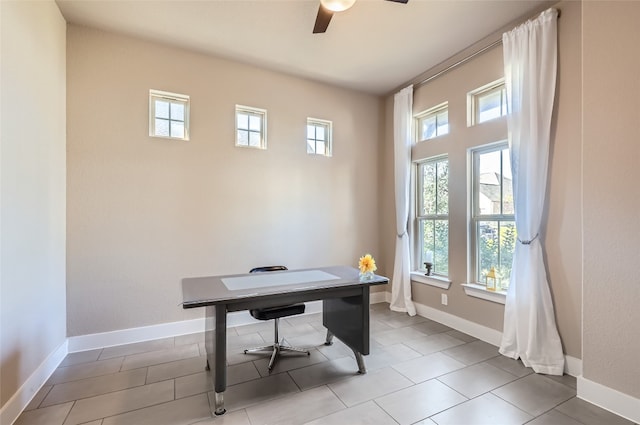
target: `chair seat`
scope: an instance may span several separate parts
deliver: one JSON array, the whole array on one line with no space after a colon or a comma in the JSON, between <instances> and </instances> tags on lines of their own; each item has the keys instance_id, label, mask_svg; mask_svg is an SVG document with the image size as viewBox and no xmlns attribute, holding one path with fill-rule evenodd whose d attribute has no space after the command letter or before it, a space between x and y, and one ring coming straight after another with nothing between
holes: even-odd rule
<instances>
[{"instance_id":1,"label":"chair seat","mask_svg":"<svg viewBox=\"0 0 640 425\"><path fill-rule=\"evenodd\" d=\"M305 304L297 304L293 305L265 308L255 309L250 310L251 316L259 320L269 320L296 315L304 313L305 309Z\"/></svg>"}]
</instances>

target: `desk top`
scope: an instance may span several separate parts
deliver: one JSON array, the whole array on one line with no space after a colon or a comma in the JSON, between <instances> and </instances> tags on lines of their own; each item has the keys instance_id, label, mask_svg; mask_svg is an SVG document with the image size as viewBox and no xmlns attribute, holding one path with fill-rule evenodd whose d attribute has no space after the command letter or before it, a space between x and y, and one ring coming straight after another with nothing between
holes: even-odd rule
<instances>
[{"instance_id":1,"label":"desk top","mask_svg":"<svg viewBox=\"0 0 640 425\"><path fill-rule=\"evenodd\" d=\"M269 295L290 294L326 289L331 289L367 285L376 285L388 283L388 278L376 275L372 280L363 283L359 281L358 270L351 267L339 266L310 269L281 271L247 274L186 278L182 280L183 300L183 308L192 308L245 300Z\"/></svg>"}]
</instances>

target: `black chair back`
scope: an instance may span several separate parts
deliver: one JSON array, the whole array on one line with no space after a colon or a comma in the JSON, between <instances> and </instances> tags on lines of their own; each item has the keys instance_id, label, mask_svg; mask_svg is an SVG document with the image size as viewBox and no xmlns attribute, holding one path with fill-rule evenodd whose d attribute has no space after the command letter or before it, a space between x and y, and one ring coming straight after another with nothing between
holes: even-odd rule
<instances>
[{"instance_id":1,"label":"black chair back","mask_svg":"<svg viewBox=\"0 0 640 425\"><path fill-rule=\"evenodd\" d=\"M264 266L262 267L258 267L251 269L249 273L265 272L280 271L288 270L287 267L283 266Z\"/></svg>"}]
</instances>

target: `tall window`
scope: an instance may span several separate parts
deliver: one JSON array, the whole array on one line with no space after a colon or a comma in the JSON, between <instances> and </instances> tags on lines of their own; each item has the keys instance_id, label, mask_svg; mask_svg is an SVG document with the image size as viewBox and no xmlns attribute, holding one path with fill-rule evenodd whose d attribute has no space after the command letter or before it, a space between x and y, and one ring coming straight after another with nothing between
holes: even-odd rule
<instances>
[{"instance_id":1,"label":"tall window","mask_svg":"<svg viewBox=\"0 0 640 425\"><path fill-rule=\"evenodd\" d=\"M332 146L331 147L332 131L332 122L313 118L307 118L307 136L306 140L307 148L307 153L327 156L331 156Z\"/></svg>"},{"instance_id":2,"label":"tall window","mask_svg":"<svg viewBox=\"0 0 640 425\"><path fill-rule=\"evenodd\" d=\"M505 115L507 114L506 97L506 90L504 80L499 80L478 89L468 94L469 112L469 125L479 124Z\"/></svg>"},{"instance_id":3,"label":"tall window","mask_svg":"<svg viewBox=\"0 0 640 425\"><path fill-rule=\"evenodd\" d=\"M255 108L244 106L236 105L236 146L257 148L262 149L266 149L266 125L267 111L263 109Z\"/></svg>"},{"instance_id":4,"label":"tall window","mask_svg":"<svg viewBox=\"0 0 640 425\"><path fill-rule=\"evenodd\" d=\"M506 289L509 284L513 255L517 238L515 224L513 191L510 159L508 146L505 142L501 144L475 150L472 154L473 168L473 194L472 221L475 250L474 260L476 281L481 284L486 282L487 273L493 268L495 272L497 283L499 287Z\"/></svg>"},{"instance_id":5,"label":"tall window","mask_svg":"<svg viewBox=\"0 0 640 425\"><path fill-rule=\"evenodd\" d=\"M416 116L417 140L422 141L428 140L449 133L448 108L448 103L446 102L421 113Z\"/></svg>"},{"instance_id":6,"label":"tall window","mask_svg":"<svg viewBox=\"0 0 640 425\"><path fill-rule=\"evenodd\" d=\"M417 164L417 210L416 215L417 219L419 251L419 265L418 269L423 270L427 267L423 263L428 262L433 264L432 270L433 274L447 276L449 271L449 232L448 189L449 167L447 157L439 157Z\"/></svg>"},{"instance_id":7,"label":"tall window","mask_svg":"<svg viewBox=\"0 0 640 425\"><path fill-rule=\"evenodd\" d=\"M155 137L171 138L185 140L189 140L189 96L154 90L150 90L149 125L149 135Z\"/></svg>"}]
</instances>

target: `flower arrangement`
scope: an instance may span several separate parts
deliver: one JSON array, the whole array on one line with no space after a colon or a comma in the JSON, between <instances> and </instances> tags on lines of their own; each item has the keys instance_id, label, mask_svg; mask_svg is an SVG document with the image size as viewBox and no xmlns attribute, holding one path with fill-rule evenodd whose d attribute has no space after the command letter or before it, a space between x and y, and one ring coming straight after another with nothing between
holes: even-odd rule
<instances>
[{"instance_id":1,"label":"flower arrangement","mask_svg":"<svg viewBox=\"0 0 640 425\"><path fill-rule=\"evenodd\" d=\"M378 269L376 265L375 260L370 254L363 255L365 256L360 257L358 265L360 273L360 280L369 280L373 279L374 273L372 273Z\"/></svg>"}]
</instances>

